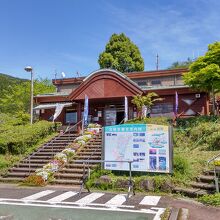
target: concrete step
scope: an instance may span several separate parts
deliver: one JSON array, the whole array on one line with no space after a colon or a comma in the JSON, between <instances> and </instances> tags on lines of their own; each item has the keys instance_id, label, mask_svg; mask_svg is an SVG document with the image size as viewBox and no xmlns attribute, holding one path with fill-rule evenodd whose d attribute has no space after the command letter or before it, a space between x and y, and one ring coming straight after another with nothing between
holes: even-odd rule
<instances>
[{"instance_id":1,"label":"concrete step","mask_svg":"<svg viewBox=\"0 0 220 220\"><path fill-rule=\"evenodd\" d=\"M51 159L31 159L30 162L31 165L32 163L34 164L38 163L36 164L44 164L48 163ZM22 160L20 163L21 164L29 164L29 161Z\"/></svg>"},{"instance_id":2,"label":"concrete step","mask_svg":"<svg viewBox=\"0 0 220 220\"><path fill-rule=\"evenodd\" d=\"M97 156L101 156L101 152L97 152L93 151L94 152L79 152L78 155L81 156L91 156L92 155Z\"/></svg>"},{"instance_id":3,"label":"concrete step","mask_svg":"<svg viewBox=\"0 0 220 220\"><path fill-rule=\"evenodd\" d=\"M197 188L207 190L215 190L215 185L213 184L198 182L193 182L190 184L193 188Z\"/></svg>"},{"instance_id":4,"label":"concrete step","mask_svg":"<svg viewBox=\"0 0 220 220\"><path fill-rule=\"evenodd\" d=\"M45 159L49 159L47 160L52 159L53 159L53 156L49 156L41 155L42 156L38 155L39 156L32 155L34 156L30 156L30 160L35 159L40 159L38 160Z\"/></svg>"},{"instance_id":5,"label":"concrete step","mask_svg":"<svg viewBox=\"0 0 220 220\"><path fill-rule=\"evenodd\" d=\"M52 157L58 152L60 151L55 152L57 151L47 151L49 152L45 151L47 152L41 151L37 151L39 152L35 152L33 156L47 156Z\"/></svg>"},{"instance_id":6,"label":"concrete step","mask_svg":"<svg viewBox=\"0 0 220 220\"><path fill-rule=\"evenodd\" d=\"M23 178L27 177L32 173L30 172L10 172L5 176L8 177L18 177Z\"/></svg>"},{"instance_id":7,"label":"concrete step","mask_svg":"<svg viewBox=\"0 0 220 220\"><path fill-rule=\"evenodd\" d=\"M201 175L197 178L198 180L198 181L206 183L214 183L214 176L210 175Z\"/></svg>"},{"instance_id":8,"label":"concrete step","mask_svg":"<svg viewBox=\"0 0 220 220\"><path fill-rule=\"evenodd\" d=\"M42 149L37 152L37 154L35 153L36 156L38 153L45 153L46 156L46 153L55 153L56 151L56 153L60 152L64 149L66 148L60 148L62 149L56 148L58 149Z\"/></svg>"},{"instance_id":9,"label":"concrete step","mask_svg":"<svg viewBox=\"0 0 220 220\"><path fill-rule=\"evenodd\" d=\"M176 193L179 193L189 197L194 198L205 195L209 194L209 191L196 188L187 188L175 187L173 191Z\"/></svg>"},{"instance_id":10,"label":"concrete step","mask_svg":"<svg viewBox=\"0 0 220 220\"><path fill-rule=\"evenodd\" d=\"M0 182L9 182L16 183L21 182L25 179L18 177L0 177Z\"/></svg>"},{"instance_id":11,"label":"concrete step","mask_svg":"<svg viewBox=\"0 0 220 220\"><path fill-rule=\"evenodd\" d=\"M73 168L69 169L71 168L65 168L67 167L63 168L64 169L60 170L60 173L79 173L83 174L83 168L77 168L79 169ZM87 169L84 170L87 171Z\"/></svg>"},{"instance_id":12,"label":"concrete step","mask_svg":"<svg viewBox=\"0 0 220 220\"><path fill-rule=\"evenodd\" d=\"M69 144L65 143L49 143L44 146L67 146Z\"/></svg>"},{"instance_id":13,"label":"concrete step","mask_svg":"<svg viewBox=\"0 0 220 220\"><path fill-rule=\"evenodd\" d=\"M83 174L75 173L74 174L70 173L59 173L61 172L57 173L53 176L57 179L71 179L69 180L76 179L81 179L83 176Z\"/></svg>"},{"instance_id":14,"label":"concrete step","mask_svg":"<svg viewBox=\"0 0 220 220\"><path fill-rule=\"evenodd\" d=\"M89 158L91 160L100 160L101 158L102 157L98 155L88 156L82 156L84 155L80 156L82 155L78 155L74 158L77 160L87 160Z\"/></svg>"},{"instance_id":15,"label":"concrete step","mask_svg":"<svg viewBox=\"0 0 220 220\"><path fill-rule=\"evenodd\" d=\"M66 148L66 146L48 146L44 148L41 149L44 150L54 150L52 149L62 150Z\"/></svg>"},{"instance_id":16,"label":"concrete step","mask_svg":"<svg viewBox=\"0 0 220 220\"><path fill-rule=\"evenodd\" d=\"M71 164L72 163L68 164L64 167L67 169L81 169L79 168L83 169L84 166L83 163L73 163ZM85 167L87 167L91 168L91 169L96 167L98 165L94 164L90 164Z\"/></svg>"},{"instance_id":17,"label":"concrete step","mask_svg":"<svg viewBox=\"0 0 220 220\"><path fill-rule=\"evenodd\" d=\"M15 165L14 168L29 168L29 164L23 164L22 163ZM43 164L30 164L30 168L32 168L35 169L33 168L37 169L43 167Z\"/></svg>"},{"instance_id":18,"label":"concrete step","mask_svg":"<svg viewBox=\"0 0 220 220\"><path fill-rule=\"evenodd\" d=\"M25 173L30 171L31 172L35 172L36 168L31 168L31 166L29 170L29 167L23 168L18 167L14 167L10 169L9 168L9 172L25 172Z\"/></svg>"},{"instance_id":19,"label":"concrete step","mask_svg":"<svg viewBox=\"0 0 220 220\"><path fill-rule=\"evenodd\" d=\"M78 186L81 185L81 181L79 180L73 180L59 179L55 179L52 184L56 184L67 185L74 185Z\"/></svg>"}]
</instances>

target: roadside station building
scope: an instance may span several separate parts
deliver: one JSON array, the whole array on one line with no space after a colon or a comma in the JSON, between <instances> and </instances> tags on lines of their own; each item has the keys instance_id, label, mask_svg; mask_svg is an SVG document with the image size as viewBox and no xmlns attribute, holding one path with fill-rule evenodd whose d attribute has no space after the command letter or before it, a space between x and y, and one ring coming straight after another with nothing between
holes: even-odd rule
<instances>
[{"instance_id":1,"label":"roadside station building","mask_svg":"<svg viewBox=\"0 0 220 220\"><path fill-rule=\"evenodd\" d=\"M184 84L182 79L182 75L187 72L187 69L179 69L136 72L128 73L124 74L115 70L109 69L101 69L91 73L86 77L69 78L57 79L53 79L53 83L57 89L57 93L39 95L35 96L35 111L39 116L40 119L51 120L53 117L57 103L63 103L63 108L61 113L55 121L59 121L64 125L69 123L74 124L81 121L83 113L85 95L87 95L89 100L89 123L98 123L102 125L112 125L119 124L124 118L124 100L126 95L128 102L128 118L131 119L137 117L137 108L131 103L132 97L138 94L144 95L150 92L156 92L164 100L156 103L151 110L151 117L160 116L165 116L174 117L174 112L176 105L176 101L178 101L178 112L177 117L190 117L198 115L205 115L209 114L209 97L207 93L194 91Z\"/></svg>"}]
</instances>

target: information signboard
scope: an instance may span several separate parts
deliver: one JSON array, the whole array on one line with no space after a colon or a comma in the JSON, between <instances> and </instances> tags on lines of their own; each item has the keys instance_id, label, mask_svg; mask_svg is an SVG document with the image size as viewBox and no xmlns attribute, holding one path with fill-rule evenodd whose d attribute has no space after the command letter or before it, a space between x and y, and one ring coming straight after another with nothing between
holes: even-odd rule
<instances>
[{"instance_id":1,"label":"information signboard","mask_svg":"<svg viewBox=\"0 0 220 220\"><path fill-rule=\"evenodd\" d=\"M168 173L172 172L172 149L171 132L171 128L168 126L149 124L125 124L121 125L109 126L104 127L104 160L111 161L132 161L132 171L159 172L164 173ZM110 170L129 170L129 166L128 163L118 162L107 162L104 164L104 168Z\"/></svg>"}]
</instances>

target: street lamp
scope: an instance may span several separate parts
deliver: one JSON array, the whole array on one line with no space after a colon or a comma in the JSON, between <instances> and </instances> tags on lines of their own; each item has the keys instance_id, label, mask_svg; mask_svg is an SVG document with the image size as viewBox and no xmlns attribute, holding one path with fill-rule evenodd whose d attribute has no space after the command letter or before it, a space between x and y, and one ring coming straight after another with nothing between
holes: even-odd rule
<instances>
[{"instance_id":1,"label":"street lamp","mask_svg":"<svg viewBox=\"0 0 220 220\"><path fill-rule=\"evenodd\" d=\"M30 112L31 116L30 119L30 123L33 124L33 68L30 66L28 66L23 69L27 72L30 72L31 74L31 97Z\"/></svg>"}]
</instances>

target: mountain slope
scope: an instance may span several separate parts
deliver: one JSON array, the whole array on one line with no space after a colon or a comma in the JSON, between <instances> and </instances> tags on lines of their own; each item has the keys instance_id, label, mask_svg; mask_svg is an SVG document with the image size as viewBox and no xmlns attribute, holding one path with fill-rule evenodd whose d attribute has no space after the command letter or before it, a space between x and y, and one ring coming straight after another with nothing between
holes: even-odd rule
<instances>
[{"instance_id":1,"label":"mountain slope","mask_svg":"<svg viewBox=\"0 0 220 220\"><path fill-rule=\"evenodd\" d=\"M4 90L6 89L6 91L9 86L13 86L15 84L19 84L28 80L24 79L13 77L9 75L1 73L0 74L0 93Z\"/></svg>"}]
</instances>

